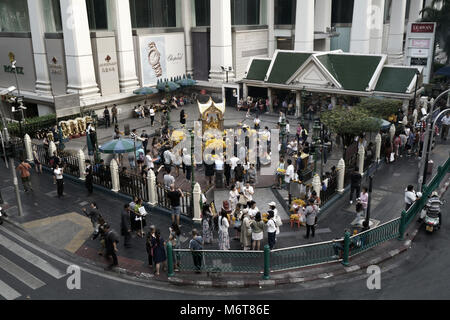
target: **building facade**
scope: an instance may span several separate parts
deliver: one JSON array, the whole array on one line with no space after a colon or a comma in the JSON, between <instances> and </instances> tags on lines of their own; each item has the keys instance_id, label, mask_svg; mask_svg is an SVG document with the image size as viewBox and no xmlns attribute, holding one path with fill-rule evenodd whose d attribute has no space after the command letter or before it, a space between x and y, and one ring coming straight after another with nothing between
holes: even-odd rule
<instances>
[{"instance_id":1,"label":"building facade","mask_svg":"<svg viewBox=\"0 0 450 320\"><path fill-rule=\"evenodd\" d=\"M128 105L143 99L133 94L133 90L142 86L154 86L160 79L192 74L201 86L220 87L226 78L231 82L244 78L250 60L255 57L272 58L275 50L320 51L338 50L360 54L386 54L390 65L401 65L403 61L405 25L420 18L420 10L431 1L426 0L156 0L1 0L0 5L0 89L18 85L27 107L27 117L52 113L62 116L79 113L80 106L98 109L111 104ZM16 62L17 75L11 67L11 56ZM3 100L3 111L8 108Z\"/></svg>"}]
</instances>

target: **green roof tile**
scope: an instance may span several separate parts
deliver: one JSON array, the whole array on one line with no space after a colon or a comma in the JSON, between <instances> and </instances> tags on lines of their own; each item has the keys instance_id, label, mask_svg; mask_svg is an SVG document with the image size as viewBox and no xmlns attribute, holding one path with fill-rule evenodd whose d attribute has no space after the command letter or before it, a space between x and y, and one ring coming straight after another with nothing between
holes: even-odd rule
<instances>
[{"instance_id":1,"label":"green roof tile","mask_svg":"<svg viewBox=\"0 0 450 320\"><path fill-rule=\"evenodd\" d=\"M374 91L386 92L405 93L413 78L417 69L415 68L408 68L388 67L384 67L378 80Z\"/></svg>"},{"instance_id":2,"label":"green roof tile","mask_svg":"<svg viewBox=\"0 0 450 320\"><path fill-rule=\"evenodd\" d=\"M337 54L327 54L325 55L317 56L318 59L324 66L343 87L345 90L365 91L381 59L381 56L367 56L359 55Z\"/></svg>"},{"instance_id":3,"label":"green roof tile","mask_svg":"<svg viewBox=\"0 0 450 320\"><path fill-rule=\"evenodd\" d=\"M287 52L278 52L275 60L270 74L268 78L267 82L274 83L285 84L286 82L300 67L311 55L311 53Z\"/></svg>"},{"instance_id":4,"label":"green roof tile","mask_svg":"<svg viewBox=\"0 0 450 320\"><path fill-rule=\"evenodd\" d=\"M272 60L254 59L253 59L246 77L246 79L264 81L265 76L270 65L271 61Z\"/></svg>"}]
</instances>

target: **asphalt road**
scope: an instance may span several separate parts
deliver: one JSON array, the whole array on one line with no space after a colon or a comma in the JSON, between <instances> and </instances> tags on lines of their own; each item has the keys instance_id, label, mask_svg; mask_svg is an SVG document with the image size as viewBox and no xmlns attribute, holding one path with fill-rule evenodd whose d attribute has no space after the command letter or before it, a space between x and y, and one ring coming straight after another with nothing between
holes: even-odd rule
<instances>
[{"instance_id":1,"label":"asphalt road","mask_svg":"<svg viewBox=\"0 0 450 320\"><path fill-rule=\"evenodd\" d=\"M450 248L447 244L449 240L450 219L445 218L443 228L432 235L426 234L422 227L414 241L411 249L381 265L381 290L369 290L366 285L368 274L363 270L340 277L300 284L269 288L223 289L210 289L174 286L154 281L144 282L122 275L118 276L80 263L80 289L68 289L67 284L69 277L74 274L67 274L67 267L80 261L71 261L66 256L60 257L54 252L47 251L48 247L42 246L7 224L0 227L0 299L7 298L21 300L85 299L90 300L118 299L135 300L207 300L211 299L230 300L255 299L259 300L348 299L448 299L450 295L449 277L447 271L450 266ZM447 203L443 206L444 218L450 210L450 192L445 195Z\"/></svg>"}]
</instances>

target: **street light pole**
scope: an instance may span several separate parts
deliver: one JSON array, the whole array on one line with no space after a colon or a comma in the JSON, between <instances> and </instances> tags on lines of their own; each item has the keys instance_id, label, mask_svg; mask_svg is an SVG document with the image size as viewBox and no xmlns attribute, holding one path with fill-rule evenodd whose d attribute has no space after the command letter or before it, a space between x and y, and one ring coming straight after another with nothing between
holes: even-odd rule
<instances>
[{"instance_id":1,"label":"street light pole","mask_svg":"<svg viewBox=\"0 0 450 320\"><path fill-rule=\"evenodd\" d=\"M373 179L373 175L370 175L369 178L369 182L368 199L367 210L365 220L363 223L363 231L370 229L370 215L372 192Z\"/></svg>"},{"instance_id":2,"label":"street light pole","mask_svg":"<svg viewBox=\"0 0 450 320\"><path fill-rule=\"evenodd\" d=\"M432 121L434 109L436 102L442 97L446 94L450 92L450 89L447 89L440 94L431 104L431 110L426 119L427 123L427 127L426 134L424 138L424 145L423 145L421 161L419 168L419 176L418 187L418 191L422 191L422 188L426 183L428 167L429 156L431 152L432 142L431 138L432 138L433 133L432 131L434 126ZM424 167L422 173L420 168Z\"/></svg>"},{"instance_id":3,"label":"street light pole","mask_svg":"<svg viewBox=\"0 0 450 320\"><path fill-rule=\"evenodd\" d=\"M194 195L195 179L194 175L195 169L194 148L195 150L194 141L194 129L189 129L191 141L191 210L192 210L191 214L193 215L194 201Z\"/></svg>"}]
</instances>

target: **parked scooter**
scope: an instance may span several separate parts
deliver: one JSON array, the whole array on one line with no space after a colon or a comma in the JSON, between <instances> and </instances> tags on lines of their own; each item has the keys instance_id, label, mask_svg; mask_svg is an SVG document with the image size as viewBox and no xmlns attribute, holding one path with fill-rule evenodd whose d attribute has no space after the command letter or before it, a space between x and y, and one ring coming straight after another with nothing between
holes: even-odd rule
<instances>
[{"instance_id":1,"label":"parked scooter","mask_svg":"<svg viewBox=\"0 0 450 320\"><path fill-rule=\"evenodd\" d=\"M3 224L3 217L8 217L6 213L2 207L0 205L0 225Z\"/></svg>"},{"instance_id":2,"label":"parked scooter","mask_svg":"<svg viewBox=\"0 0 450 320\"><path fill-rule=\"evenodd\" d=\"M425 230L430 233L434 231L439 230L442 224L441 207L443 203L438 196L437 192L433 192L426 205L422 213L422 216L424 213L423 221L425 225Z\"/></svg>"}]
</instances>

